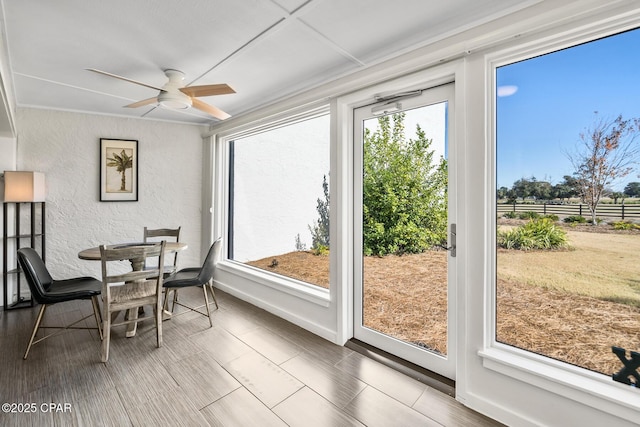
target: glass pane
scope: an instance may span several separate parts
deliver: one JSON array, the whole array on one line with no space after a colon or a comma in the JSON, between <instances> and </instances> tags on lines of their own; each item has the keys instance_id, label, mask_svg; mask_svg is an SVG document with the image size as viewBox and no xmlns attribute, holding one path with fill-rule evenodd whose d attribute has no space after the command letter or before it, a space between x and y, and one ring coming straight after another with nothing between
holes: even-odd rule
<instances>
[{"instance_id":1,"label":"glass pane","mask_svg":"<svg viewBox=\"0 0 640 427\"><path fill-rule=\"evenodd\" d=\"M318 117L295 123L236 140L232 143L230 212L231 232L229 258L274 273L301 280L319 286L329 288L329 115Z\"/></svg>"},{"instance_id":2,"label":"glass pane","mask_svg":"<svg viewBox=\"0 0 640 427\"><path fill-rule=\"evenodd\" d=\"M610 376L622 368L621 362L612 351L612 345L635 351L640 351L640 204L637 160L639 152L640 85L637 78L640 67L640 56L631 54L640 44L640 31L636 30L497 68L497 217L496 340L501 342Z\"/></svg>"},{"instance_id":3,"label":"glass pane","mask_svg":"<svg viewBox=\"0 0 640 427\"><path fill-rule=\"evenodd\" d=\"M363 180L363 326L443 355L447 352L447 251L439 246L447 243L447 163L446 159L447 103L443 102L364 121Z\"/></svg>"}]
</instances>

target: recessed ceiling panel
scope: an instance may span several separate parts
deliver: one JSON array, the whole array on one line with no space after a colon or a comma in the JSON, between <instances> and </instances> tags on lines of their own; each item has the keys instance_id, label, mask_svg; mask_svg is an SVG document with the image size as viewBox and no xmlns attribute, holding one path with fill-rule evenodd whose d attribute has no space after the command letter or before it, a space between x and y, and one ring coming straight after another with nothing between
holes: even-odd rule
<instances>
[{"instance_id":1,"label":"recessed ceiling panel","mask_svg":"<svg viewBox=\"0 0 640 427\"><path fill-rule=\"evenodd\" d=\"M362 0L326 0L321 2L307 14L301 16L302 20L359 59L366 63L370 63L419 44L425 41L438 38L447 34L466 29L468 25L479 22L493 15L519 4L530 4L529 0L456 0L436 1L414 0L378 1Z\"/></svg>"},{"instance_id":2,"label":"recessed ceiling panel","mask_svg":"<svg viewBox=\"0 0 640 427\"><path fill-rule=\"evenodd\" d=\"M253 105L242 104L247 109L263 103L267 100L279 98L328 80L355 69L358 65L341 55L319 39L302 24L291 22L267 38L256 44L216 70L216 75L227 81L237 81L242 90L228 97L235 97L239 103L245 94L254 100Z\"/></svg>"}]
</instances>

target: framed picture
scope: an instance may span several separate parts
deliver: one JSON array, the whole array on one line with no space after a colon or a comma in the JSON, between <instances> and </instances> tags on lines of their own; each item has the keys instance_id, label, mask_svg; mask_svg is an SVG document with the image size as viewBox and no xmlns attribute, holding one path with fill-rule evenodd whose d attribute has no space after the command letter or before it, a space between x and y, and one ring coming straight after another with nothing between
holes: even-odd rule
<instances>
[{"instance_id":1,"label":"framed picture","mask_svg":"<svg viewBox=\"0 0 640 427\"><path fill-rule=\"evenodd\" d=\"M138 141L134 140L112 139L100 138L100 201L138 201Z\"/></svg>"}]
</instances>

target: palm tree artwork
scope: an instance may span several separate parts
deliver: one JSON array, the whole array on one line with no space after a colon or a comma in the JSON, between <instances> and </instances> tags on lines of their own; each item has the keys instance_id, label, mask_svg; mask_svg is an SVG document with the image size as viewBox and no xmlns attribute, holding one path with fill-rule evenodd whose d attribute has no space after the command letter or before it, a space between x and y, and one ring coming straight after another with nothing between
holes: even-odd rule
<instances>
[{"instance_id":1,"label":"palm tree artwork","mask_svg":"<svg viewBox=\"0 0 640 427\"><path fill-rule=\"evenodd\" d=\"M133 164L133 155L128 155L125 149L121 150L120 154L113 153L111 157L107 157L107 167L115 167L117 171L121 174L121 180L120 191L126 191L126 170L132 168Z\"/></svg>"}]
</instances>

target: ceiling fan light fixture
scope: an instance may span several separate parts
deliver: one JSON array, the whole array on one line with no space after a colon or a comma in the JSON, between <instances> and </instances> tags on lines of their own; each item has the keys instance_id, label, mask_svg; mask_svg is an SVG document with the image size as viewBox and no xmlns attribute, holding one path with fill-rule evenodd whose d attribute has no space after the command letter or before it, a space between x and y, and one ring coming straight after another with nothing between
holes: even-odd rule
<instances>
[{"instance_id":1,"label":"ceiling fan light fixture","mask_svg":"<svg viewBox=\"0 0 640 427\"><path fill-rule=\"evenodd\" d=\"M173 92L161 91L157 98L159 106L165 108L174 110L179 109L189 109L192 105L192 99L187 95L181 92Z\"/></svg>"}]
</instances>

